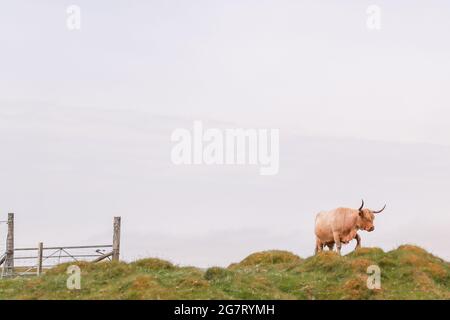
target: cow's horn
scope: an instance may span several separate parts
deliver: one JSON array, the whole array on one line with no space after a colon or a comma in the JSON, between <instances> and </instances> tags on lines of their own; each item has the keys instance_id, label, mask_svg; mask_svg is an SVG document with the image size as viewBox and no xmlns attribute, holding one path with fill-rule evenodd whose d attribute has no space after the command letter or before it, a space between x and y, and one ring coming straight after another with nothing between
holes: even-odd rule
<instances>
[{"instance_id":1,"label":"cow's horn","mask_svg":"<svg viewBox=\"0 0 450 320\"><path fill-rule=\"evenodd\" d=\"M377 211L373 211L373 213L376 213L374 214L382 212L386 207L386 203L383 208L381 210Z\"/></svg>"},{"instance_id":2,"label":"cow's horn","mask_svg":"<svg viewBox=\"0 0 450 320\"><path fill-rule=\"evenodd\" d=\"M357 210L361 211L364 206L364 201L362 198L362 203L359 209Z\"/></svg>"}]
</instances>

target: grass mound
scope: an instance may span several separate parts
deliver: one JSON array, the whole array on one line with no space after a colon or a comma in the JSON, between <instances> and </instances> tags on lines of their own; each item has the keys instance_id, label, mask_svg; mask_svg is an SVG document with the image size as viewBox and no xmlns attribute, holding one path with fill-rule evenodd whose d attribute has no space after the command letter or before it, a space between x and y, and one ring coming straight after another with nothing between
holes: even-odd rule
<instances>
[{"instance_id":1,"label":"grass mound","mask_svg":"<svg viewBox=\"0 0 450 320\"><path fill-rule=\"evenodd\" d=\"M173 264L168 261L155 258L148 258L144 259L138 260L132 263L132 265L143 269L152 270L169 269L173 269L175 268Z\"/></svg>"},{"instance_id":2,"label":"grass mound","mask_svg":"<svg viewBox=\"0 0 450 320\"><path fill-rule=\"evenodd\" d=\"M254 253L248 256L239 263L230 265L231 268L244 267L263 265L285 264L288 263L297 263L301 261L301 258L291 252L278 250L269 250L271 251L266 251Z\"/></svg>"},{"instance_id":3,"label":"grass mound","mask_svg":"<svg viewBox=\"0 0 450 320\"><path fill-rule=\"evenodd\" d=\"M212 267L207 269L204 275L204 278L207 280L223 279L223 278L231 276L232 274L230 271L224 268L218 267Z\"/></svg>"},{"instance_id":4,"label":"grass mound","mask_svg":"<svg viewBox=\"0 0 450 320\"><path fill-rule=\"evenodd\" d=\"M404 245L387 253L378 248L363 248L342 257L333 252L326 251L303 260L291 252L277 250L258 252L250 255L241 261L226 268L212 267L205 270L193 267L181 267L164 260L149 258L128 263L122 262L104 262L95 264L84 262L76 262L81 271L81 290L68 290L66 284L68 276L67 269L71 264L62 264L48 271L41 277L6 279L0 280L0 299L450 299L450 264L419 247L410 245ZM371 290L367 286L367 281L374 266L381 271L381 289Z\"/></svg>"}]
</instances>

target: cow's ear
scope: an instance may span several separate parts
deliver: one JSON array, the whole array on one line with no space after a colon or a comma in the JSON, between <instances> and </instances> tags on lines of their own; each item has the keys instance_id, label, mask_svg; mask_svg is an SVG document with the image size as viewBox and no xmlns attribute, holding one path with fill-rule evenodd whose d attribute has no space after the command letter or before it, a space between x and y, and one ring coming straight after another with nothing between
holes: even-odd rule
<instances>
[{"instance_id":1,"label":"cow's ear","mask_svg":"<svg viewBox=\"0 0 450 320\"><path fill-rule=\"evenodd\" d=\"M364 214L362 210L359 210L359 216L362 217L364 216Z\"/></svg>"}]
</instances>

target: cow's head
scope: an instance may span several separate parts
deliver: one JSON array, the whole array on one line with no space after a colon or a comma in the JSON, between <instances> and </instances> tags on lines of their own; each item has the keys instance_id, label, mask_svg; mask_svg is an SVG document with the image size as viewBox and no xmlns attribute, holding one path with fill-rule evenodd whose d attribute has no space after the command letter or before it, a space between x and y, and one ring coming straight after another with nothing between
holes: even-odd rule
<instances>
[{"instance_id":1,"label":"cow's head","mask_svg":"<svg viewBox=\"0 0 450 320\"><path fill-rule=\"evenodd\" d=\"M364 206L364 202L362 199L362 203L359 209L358 208L359 213L358 222L358 226L359 228L369 232L374 231L375 228L374 225L375 214L382 212L385 209L386 205L380 210L376 211L367 208L363 208Z\"/></svg>"}]
</instances>

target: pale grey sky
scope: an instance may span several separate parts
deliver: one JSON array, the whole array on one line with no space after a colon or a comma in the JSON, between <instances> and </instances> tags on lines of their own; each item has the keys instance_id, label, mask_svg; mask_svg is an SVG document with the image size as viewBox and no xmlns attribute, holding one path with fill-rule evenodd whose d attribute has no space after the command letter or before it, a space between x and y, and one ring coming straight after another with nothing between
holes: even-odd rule
<instances>
[{"instance_id":1,"label":"pale grey sky","mask_svg":"<svg viewBox=\"0 0 450 320\"><path fill-rule=\"evenodd\" d=\"M449 260L448 237L450 204L446 204L450 181L450 42L450 4L446 1L231 1L1 1L0 6L0 157L0 216L11 210L17 212L18 244L31 245L40 240L54 244L108 240L111 217L120 214L124 220L124 257L159 255L177 262L204 265L231 263L256 250L271 248L288 249L304 256L312 254L314 243L312 228L315 212L340 205L358 206L361 197L376 208L388 202L388 210L378 219L377 231L362 238L369 245L390 249L402 243L417 243ZM174 167L170 161L170 132L177 127L190 127L195 118L215 126L230 123L237 126L279 128L282 132L280 174L274 177L260 177L254 167ZM66 27L66 8L73 3L81 7L81 31L69 31ZM381 31L369 31L366 26L366 8L374 3L381 8Z\"/></svg>"}]
</instances>

